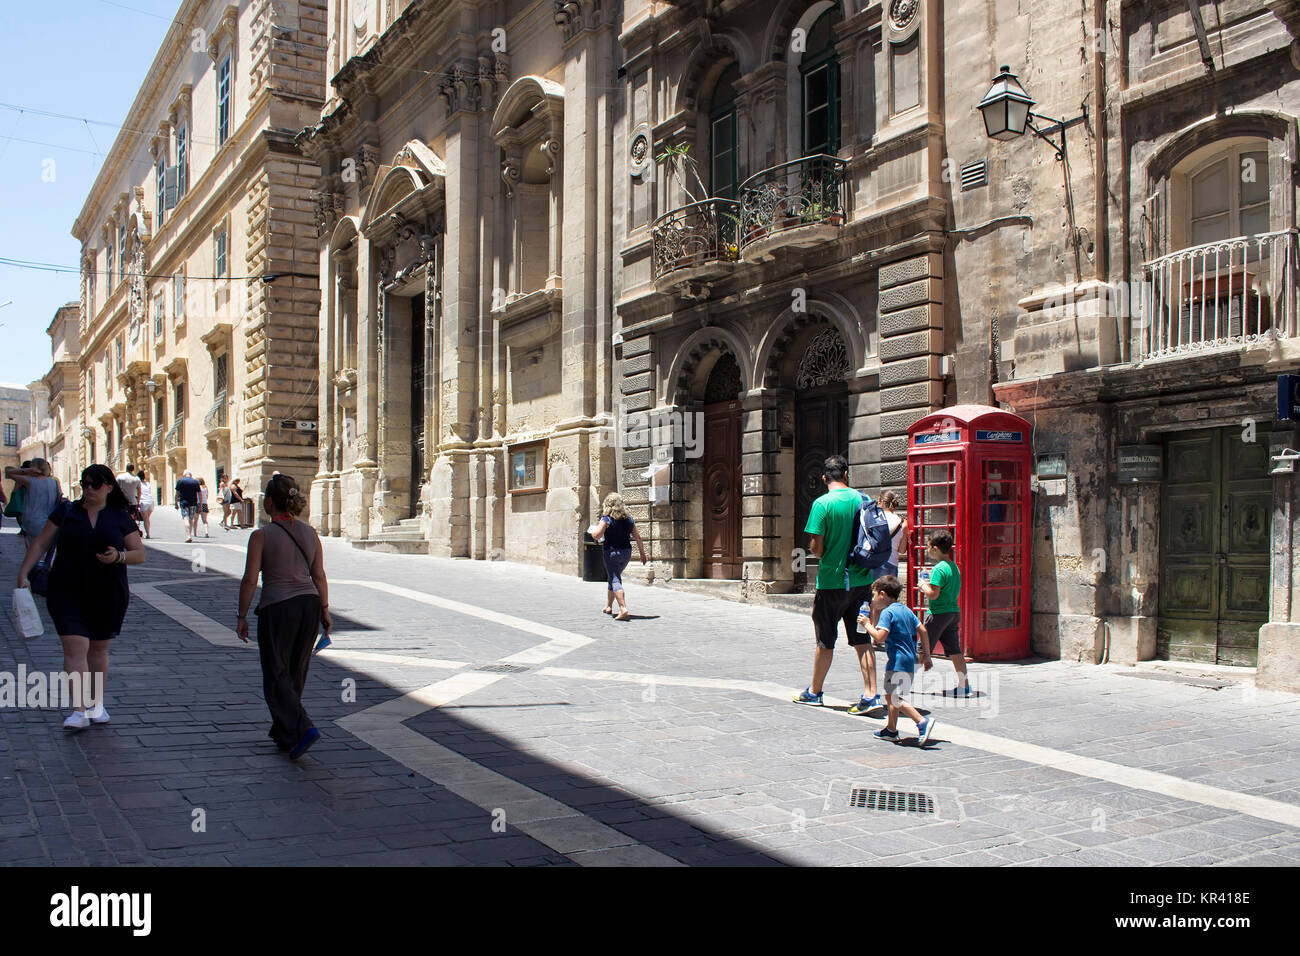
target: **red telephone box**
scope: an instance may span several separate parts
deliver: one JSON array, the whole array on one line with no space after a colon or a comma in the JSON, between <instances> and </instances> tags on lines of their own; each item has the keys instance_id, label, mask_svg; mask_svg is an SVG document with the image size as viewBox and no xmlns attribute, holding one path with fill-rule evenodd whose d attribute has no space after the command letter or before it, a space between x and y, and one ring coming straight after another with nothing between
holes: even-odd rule
<instances>
[{"instance_id":1,"label":"red telephone box","mask_svg":"<svg viewBox=\"0 0 1300 956\"><path fill-rule=\"evenodd\" d=\"M908 520L912 530L907 569L907 601L920 616L925 600L917 588L918 570L931 564L927 556L928 538L937 531L949 531L955 543L953 558L961 571L960 628L964 654L969 658L984 661L1021 659L1030 656L1031 426L1025 419L991 406L961 405L931 413L909 427L907 486Z\"/></svg>"}]
</instances>

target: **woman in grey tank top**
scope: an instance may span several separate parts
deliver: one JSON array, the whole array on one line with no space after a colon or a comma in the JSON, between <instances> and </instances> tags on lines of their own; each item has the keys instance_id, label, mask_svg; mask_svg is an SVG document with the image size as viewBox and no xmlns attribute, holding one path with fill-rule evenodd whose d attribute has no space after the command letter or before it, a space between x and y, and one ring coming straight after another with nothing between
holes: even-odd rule
<instances>
[{"instance_id":1,"label":"woman in grey tank top","mask_svg":"<svg viewBox=\"0 0 1300 956\"><path fill-rule=\"evenodd\" d=\"M26 488L20 525L30 543L40 534L61 497L61 489L57 479L51 477L51 468L45 459L32 459L30 468L5 468L5 477L14 480L16 486Z\"/></svg>"},{"instance_id":2,"label":"woman in grey tank top","mask_svg":"<svg viewBox=\"0 0 1300 956\"><path fill-rule=\"evenodd\" d=\"M249 632L246 616L260 575L263 589L256 611L258 619L257 638L263 675L263 689L272 720L269 736L295 760L321 736L300 702L318 627L329 631L333 625L328 612L328 593L320 540L311 526L297 518L306 507L306 499L291 476L276 474L265 487L264 508L271 521L250 535L245 571L240 587L237 635L247 643Z\"/></svg>"}]
</instances>

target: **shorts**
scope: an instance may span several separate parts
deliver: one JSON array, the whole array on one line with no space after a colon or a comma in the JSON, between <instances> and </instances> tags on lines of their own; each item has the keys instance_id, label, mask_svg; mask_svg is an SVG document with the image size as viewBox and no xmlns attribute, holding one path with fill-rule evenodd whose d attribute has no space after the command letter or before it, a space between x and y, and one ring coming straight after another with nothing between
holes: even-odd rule
<instances>
[{"instance_id":1,"label":"shorts","mask_svg":"<svg viewBox=\"0 0 1300 956\"><path fill-rule=\"evenodd\" d=\"M875 580L879 580L881 577L888 576L897 576L898 572L898 565L886 563L887 564L881 566L875 576Z\"/></svg>"},{"instance_id":2,"label":"shorts","mask_svg":"<svg viewBox=\"0 0 1300 956\"><path fill-rule=\"evenodd\" d=\"M910 670L886 670L883 683L883 691L886 696L895 696L902 697L908 694L913 686L914 678L914 672Z\"/></svg>"},{"instance_id":3,"label":"shorts","mask_svg":"<svg viewBox=\"0 0 1300 956\"><path fill-rule=\"evenodd\" d=\"M930 638L932 649L941 648L945 656L961 655L962 651L959 630L960 612L948 612L936 614L927 611L923 624Z\"/></svg>"},{"instance_id":4,"label":"shorts","mask_svg":"<svg viewBox=\"0 0 1300 956\"><path fill-rule=\"evenodd\" d=\"M817 589L812 614L817 645L825 649L833 649L837 639L839 622L843 622L850 646L870 645L873 641L869 633L857 633L857 617L862 604L871 599L871 589L869 585L845 590L841 589L829 590Z\"/></svg>"},{"instance_id":5,"label":"shorts","mask_svg":"<svg viewBox=\"0 0 1300 956\"><path fill-rule=\"evenodd\" d=\"M200 514L198 505L190 505L182 504L180 507L181 514L184 519L189 520L198 516Z\"/></svg>"},{"instance_id":6,"label":"shorts","mask_svg":"<svg viewBox=\"0 0 1300 956\"><path fill-rule=\"evenodd\" d=\"M209 512L209 506L206 504L200 506L202 515L207 515Z\"/></svg>"},{"instance_id":7,"label":"shorts","mask_svg":"<svg viewBox=\"0 0 1300 956\"><path fill-rule=\"evenodd\" d=\"M615 592L623 590L624 586L621 579L621 575L630 561L631 555L631 549L605 548L603 552L604 563L607 577L607 584L608 590Z\"/></svg>"}]
</instances>

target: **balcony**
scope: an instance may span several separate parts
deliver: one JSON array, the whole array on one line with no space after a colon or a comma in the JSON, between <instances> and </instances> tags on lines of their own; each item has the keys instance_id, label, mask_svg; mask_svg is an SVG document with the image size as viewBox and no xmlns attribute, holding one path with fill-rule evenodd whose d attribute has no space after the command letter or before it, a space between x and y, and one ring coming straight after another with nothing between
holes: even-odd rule
<instances>
[{"instance_id":1,"label":"balcony","mask_svg":"<svg viewBox=\"0 0 1300 956\"><path fill-rule=\"evenodd\" d=\"M681 283L714 278L726 273L739 258L740 204L731 200L712 198L675 209L655 220L652 229L652 275L656 291L664 292Z\"/></svg>"},{"instance_id":2,"label":"balcony","mask_svg":"<svg viewBox=\"0 0 1300 956\"><path fill-rule=\"evenodd\" d=\"M106 463L109 468L115 475L122 472L122 452L120 449L110 456Z\"/></svg>"},{"instance_id":3,"label":"balcony","mask_svg":"<svg viewBox=\"0 0 1300 956\"><path fill-rule=\"evenodd\" d=\"M203 422L204 438L210 443L215 444L228 440L229 434L227 419L227 393L223 390L217 393L216 399L204 417Z\"/></svg>"},{"instance_id":4,"label":"balcony","mask_svg":"<svg viewBox=\"0 0 1300 956\"><path fill-rule=\"evenodd\" d=\"M151 438L146 445L146 457L151 459L163 457L164 449L164 430L162 425L158 425L153 432Z\"/></svg>"},{"instance_id":5,"label":"balcony","mask_svg":"<svg viewBox=\"0 0 1300 956\"><path fill-rule=\"evenodd\" d=\"M186 448L184 442L184 419L176 419L173 425L167 432L165 438L165 455L174 461L175 466L184 467L186 456Z\"/></svg>"},{"instance_id":6,"label":"balcony","mask_svg":"<svg viewBox=\"0 0 1300 956\"><path fill-rule=\"evenodd\" d=\"M773 258L778 248L807 248L833 239L847 220L849 194L845 161L826 154L818 154L769 168L747 179L740 187L741 252L745 259L763 260Z\"/></svg>"},{"instance_id":7,"label":"balcony","mask_svg":"<svg viewBox=\"0 0 1300 956\"><path fill-rule=\"evenodd\" d=\"M1138 351L1141 360L1292 338L1297 335L1297 233L1295 229L1208 243L1174 252L1143 264L1144 282L1140 301L1141 335Z\"/></svg>"}]
</instances>

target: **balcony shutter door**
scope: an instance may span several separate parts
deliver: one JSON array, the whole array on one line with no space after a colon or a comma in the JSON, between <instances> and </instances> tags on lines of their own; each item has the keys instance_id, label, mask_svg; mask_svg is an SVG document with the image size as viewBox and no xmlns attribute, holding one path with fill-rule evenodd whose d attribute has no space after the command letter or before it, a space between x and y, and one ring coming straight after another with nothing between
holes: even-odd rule
<instances>
[{"instance_id":1,"label":"balcony shutter door","mask_svg":"<svg viewBox=\"0 0 1300 956\"><path fill-rule=\"evenodd\" d=\"M1165 254L1165 225L1163 188L1159 188L1143 202L1142 217L1141 250L1143 261L1149 261Z\"/></svg>"}]
</instances>

